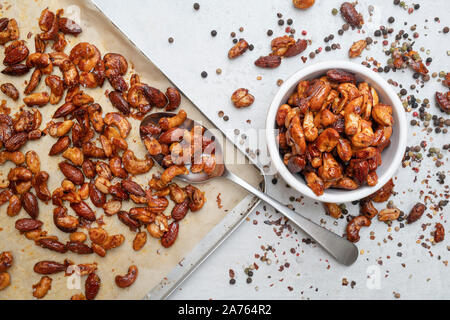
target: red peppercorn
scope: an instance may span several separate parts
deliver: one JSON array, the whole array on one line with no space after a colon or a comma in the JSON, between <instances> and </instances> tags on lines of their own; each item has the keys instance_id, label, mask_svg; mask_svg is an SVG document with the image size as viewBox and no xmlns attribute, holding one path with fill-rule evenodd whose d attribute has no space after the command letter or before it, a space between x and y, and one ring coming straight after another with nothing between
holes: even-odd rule
<instances>
[{"instance_id":1,"label":"red peppercorn","mask_svg":"<svg viewBox=\"0 0 450 320\"><path fill-rule=\"evenodd\" d=\"M418 116L418 113L417 112L413 112L413 116L416 117Z\"/></svg>"},{"instance_id":2,"label":"red peppercorn","mask_svg":"<svg viewBox=\"0 0 450 320\"><path fill-rule=\"evenodd\" d=\"M286 33L289 33L291 29L290 27L286 27L285 30Z\"/></svg>"},{"instance_id":3,"label":"red peppercorn","mask_svg":"<svg viewBox=\"0 0 450 320\"><path fill-rule=\"evenodd\" d=\"M307 34L307 31L306 30L302 30L301 34L304 36L308 35Z\"/></svg>"}]
</instances>

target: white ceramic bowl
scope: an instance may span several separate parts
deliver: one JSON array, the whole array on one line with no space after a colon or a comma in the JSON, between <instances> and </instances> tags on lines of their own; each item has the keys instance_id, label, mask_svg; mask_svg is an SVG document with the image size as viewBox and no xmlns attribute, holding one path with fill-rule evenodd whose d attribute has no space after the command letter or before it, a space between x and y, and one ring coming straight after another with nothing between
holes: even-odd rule
<instances>
[{"instance_id":1,"label":"white ceramic bowl","mask_svg":"<svg viewBox=\"0 0 450 320\"><path fill-rule=\"evenodd\" d=\"M405 113L403 106L397 95L392 89L389 84L376 73L369 69L361 65L344 61L330 61L315 64L302 69L285 81L274 98L269 109L266 122L266 137L269 151L272 162L281 177L293 188L304 195L322 202L339 203L348 202L361 199L373 193L383 186L394 174L397 169L400 165L406 148L407 130L407 125ZM297 84L301 80L310 80L325 75L329 69L341 69L355 74L358 82L365 81L377 91L381 103L387 104L393 106L393 113L394 123L390 146L382 152L382 165L377 168L378 181L377 185L372 187L365 185L355 190L329 189L325 190L323 195L317 196L307 185L303 177L299 174L292 174L287 168L281 158L276 140L275 119L278 108L287 101L289 97L296 89Z\"/></svg>"}]
</instances>

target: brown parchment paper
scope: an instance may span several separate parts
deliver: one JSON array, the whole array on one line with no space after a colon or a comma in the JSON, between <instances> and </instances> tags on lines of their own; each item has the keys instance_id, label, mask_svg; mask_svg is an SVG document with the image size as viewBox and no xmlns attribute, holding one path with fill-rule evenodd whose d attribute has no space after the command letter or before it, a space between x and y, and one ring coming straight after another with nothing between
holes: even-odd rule
<instances>
[{"instance_id":1,"label":"brown parchment paper","mask_svg":"<svg viewBox=\"0 0 450 320\"><path fill-rule=\"evenodd\" d=\"M97 217L103 216L106 230L111 234L122 233L126 239L123 245L118 248L110 250L104 258L94 255L61 254L36 246L33 241L27 239L14 228L16 219L28 217L23 208L17 217L6 216L7 203L0 207L0 251L12 251L14 258L13 266L8 270L11 276L11 285L0 293L0 299L35 299L32 295L32 285L38 282L41 277L33 271L34 263L43 260L52 260L61 262L67 257L75 263L98 262L98 273L102 283L97 299L140 299L164 278L183 258L187 256L206 234L224 218L226 214L248 195L244 190L223 179L217 179L197 186L206 192L207 202L201 211L189 214L181 223L178 238L174 245L168 249L163 248L157 239L148 236L148 240L144 248L138 252L133 251L132 244L135 234L120 222L116 216L108 217L103 215L103 210L97 208ZM64 8L67 15L82 26L83 32L77 37L66 35L68 45L64 51L68 53L76 43L84 41L95 44L103 55L109 52L122 53L130 63L126 81L134 71L141 76L141 80L163 91L171 85L168 79L105 18L88 0L16 0L9 2L1 2L0 17L16 18L20 29L20 39L26 40L30 53L34 51L34 35L41 32L38 26L38 19L42 10L48 6L53 12L60 8ZM24 153L32 149L40 155L42 169L50 174L48 185L51 192L59 186L64 177L59 171L57 164L64 159L60 156L48 157L48 151L56 139L46 136L37 141L30 141L20 150ZM86 277L81 277L80 282L75 279L65 277L63 272L50 276L53 280L51 289L44 299L68 299L73 295L84 291L84 282ZM58 230L54 225L52 218L53 205L39 201L40 214L38 219L44 222L43 229L52 235L57 235L62 242L68 241L69 235ZM11 77L0 74L0 83L11 82L20 90L21 96L18 102L14 102L1 93L1 99L5 99L13 115L22 106L23 90L31 72L21 77ZM122 289L117 287L114 282L114 277L118 274L124 275L131 264L136 264L140 270L137 280L130 288ZM129 147L139 158L143 157L146 151L139 138L139 121L129 118L133 128L127 140ZM104 92L112 89L106 80L103 88L85 89L102 107L104 113L114 111ZM253 165L231 166L231 170L237 173L255 186L261 179L259 172ZM202 122L206 127L213 128L212 124L183 96L181 105L188 113L189 117ZM63 102L56 105L47 105L40 109L43 116L42 130L54 112ZM135 177L135 180L145 186L153 174L162 171L156 164L149 173ZM0 180L5 179L12 165L8 162L0 167ZM45 85L44 76L35 92L50 91ZM134 205L131 201L122 205L125 211ZM219 193L223 207L219 209L216 200ZM54 68L53 74L60 74L58 68ZM70 214L74 214L71 208L66 204ZM4 54L2 48L0 57L3 61ZM169 214L173 204L165 212ZM51 44L46 50L51 52ZM96 208L87 200L91 207Z\"/></svg>"}]
</instances>

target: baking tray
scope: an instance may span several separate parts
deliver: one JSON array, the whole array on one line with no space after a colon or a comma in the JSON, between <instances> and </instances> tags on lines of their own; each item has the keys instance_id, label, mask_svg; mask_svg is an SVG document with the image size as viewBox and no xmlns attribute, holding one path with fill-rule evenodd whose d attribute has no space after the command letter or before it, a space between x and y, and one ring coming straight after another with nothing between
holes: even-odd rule
<instances>
[{"instance_id":1,"label":"baking tray","mask_svg":"<svg viewBox=\"0 0 450 320\"><path fill-rule=\"evenodd\" d=\"M108 231L112 234L123 233L127 239L121 247L114 249L103 259L93 255L83 256L70 253L63 255L76 263L97 262L99 266L98 273L102 280L102 287L97 298L102 299L163 299L168 297L245 219L258 203L258 199L245 193L237 186L223 178L198 186L206 191L208 200L204 208L199 212L187 216L181 223L178 241L170 249L164 249L157 240L150 238L142 251L136 253L131 248L131 243L134 236L116 218L104 217ZM129 60L131 68L142 76L142 81L164 90L168 86L173 85L151 61L149 57L145 55L90 1L74 0L39 0L31 2L23 0L15 2L7 9L2 9L0 17L5 16L17 18L21 32L21 38L26 40L31 52L34 50L33 38L26 39L29 32L35 34L40 32L37 21L41 10L48 7L53 11L63 7L66 11L66 15L80 23L84 31L78 38L67 37L69 44L65 52L68 53L74 42L88 41L94 43L102 53L113 52L122 53ZM31 286L39 280L40 276L31 271L35 262L42 260L63 261L62 255L38 247L18 233L14 228L14 219L26 217L23 209L18 217L12 218L5 215L6 204L0 207L0 251L13 250L15 261L10 270L11 278L11 286L0 292L0 299L24 299L31 298ZM58 161L44 158L48 148L56 141L47 136L36 142L29 143L22 148L23 153L33 148L41 155L42 170L50 172L49 189L53 190L58 187L63 178L62 174L55 169ZM238 169L241 177L264 189L265 183L259 169L228 140L223 138L227 145L226 150L232 150L238 157L247 159L246 164L230 167L231 171ZM52 287L45 299L67 299L72 295L83 291L83 284L67 289L67 279L62 275L52 275L53 280ZM127 266L135 263L139 268L139 278L130 288L118 289L113 279L116 274L125 274ZM68 237L53 226L51 214L53 206L40 204L41 214L38 218L43 221L47 231L65 241ZM182 106L193 119L201 120L206 127L216 129L206 116L184 95L182 99ZM131 120L133 129L128 140L130 147L138 157L143 157L145 149L139 141L138 123ZM86 89L102 106L104 113L114 111L103 93L110 85L106 83L97 96ZM0 75L0 82L13 82L21 92L29 75L13 78ZM43 125L48 121L58 105L41 108L43 115ZM150 173L136 177L136 181L145 184L153 173L162 171L155 166ZM12 164L0 165L0 178L4 178ZM14 114L20 105L7 99L8 105ZM216 196L221 193L223 209L219 209L216 203ZM48 90L42 80L36 92ZM135 71L130 69L127 78Z\"/></svg>"}]
</instances>

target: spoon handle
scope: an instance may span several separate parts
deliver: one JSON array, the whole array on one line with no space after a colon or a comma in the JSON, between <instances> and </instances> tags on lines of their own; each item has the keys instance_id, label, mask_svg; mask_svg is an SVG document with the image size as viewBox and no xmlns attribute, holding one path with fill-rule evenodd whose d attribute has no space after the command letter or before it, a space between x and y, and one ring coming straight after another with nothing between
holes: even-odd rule
<instances>
[{"instance_id":1,"label":"spoon handle","mask_svg":"<svg viewBox=\"0 0 450 320\"><path fill-rule=\"evenodd\" d=\"M304 217L299 213L294 211L260 191L242 179L231 172L227 170L224 173L223 177L235 183L245 189L270 205L281 213L302 230L311 237L339 262L345 265L349 266L355 262L358 256L358 249L354 244L332 232L320 226Z\"/></svg>"}]
</instances>

